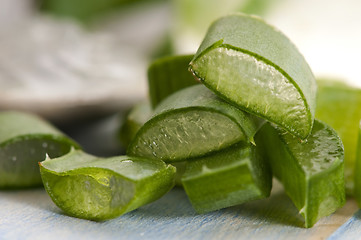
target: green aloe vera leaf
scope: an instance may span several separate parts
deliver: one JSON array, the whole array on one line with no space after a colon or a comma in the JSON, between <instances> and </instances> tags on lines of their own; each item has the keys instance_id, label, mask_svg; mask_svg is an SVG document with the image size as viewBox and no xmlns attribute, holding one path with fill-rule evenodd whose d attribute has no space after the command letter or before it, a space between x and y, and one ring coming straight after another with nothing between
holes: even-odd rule
<instances>
[{"instance_id":1,"label":"green aloe vera leaf","mask_svg":"<svg viewBox=\"0 0 361 240\"><path fill-rule=\"evenodd\" d=\"M199 83L195 79L192 75L188 70L188 66L194 55L180 55L178 56L169 56L160 58L151 63L148 69L148 77L149 93L151 104L153 108L157 106L160 102L168 96L177 91L182 89Z\"/></svg>"},{"instance_id":2,"label":"green aloe vera leaf","mask_svg":"<svg viewBox=\"0 0 361 240\"><path fill-rule=\"evenodd\" d=\"M355 174L354 173L355 182L355 192L354 190L355 197L359 207L361 208L361 119L359 123L358 137L357 150L356 159L355 170L354 168Z\"/></svg>"},{"instance_id":3,"label":"green aloe vera leaf","mask_svg":"<svg viewBox=\"0 0 361 240\"><path fill-rule=\"evenodd\" d=\"M42 183L39 170L37 163L45 159L46 154L52 157L59 157L69 152L71 148L81 148L76 143L47 122L39 117L29 113L10 111L0 112L0 188L23 188L28 187L41 186Z\"/></svg>"},{"instance_id":4,"label":"green aloe vera leaf","mask_svg":"<svg viewBox=\"0 0 361 240\"><path fill-rule=\"evenodd\" d=\"M190 69L197 78L218 95L242 109L263 118L280 126L292 134L304 139L310 134L314 120L316 97L316 83L313 75L306 61L289 39L280 32L257 17L240 14L234 14L219 19L211 25L202 43L190 64Z\"/></svg>"},{"instance_id":5,"label":"green aloe vera leaf","mask_svg":"<svg viewBox=\"0 0 361 240\"><path fill-rule=\"evenodd\" d=\"M184 160L186 161L178 162L173 162L171 165L175 167L176 167L175 184L178 187L183 187L183 185L181 179L183 176L185 172L188 160Z\"/></svg>"},{"instance_id":6,"label":"green aloe vera leaf","mask_svg":"<svg viewBox=\"0 0 361 240\"><path fill-rule=\"evenodd\" d=\"M315 120L314 126L311 134L306 140L302 141L292 135L277 127L273 128L270 124L265 124L262 128L259 133L262 137L262 141L257 143L266 153L272 169L273 174L278 178L283 185L286 192L304 218L306 228L312 227L320 218L329 215L345 204L344 169L344 165L343 161L344 153L342 142L335 131L325 123Z\"/></svg>"},{"instance_id":7,"label":"green aloe vera leaf","mask_svg":"<svg viewBox=\"0 0 361 240\"><path fill-rule=\"evenodd\" d=\"M356 150L358 135L359 120L361 119L361 89L350 86L338 80L322 79L318 79L317 82L318 86L317 99L316 118L325 122L335 129L341 138L343 142L345 150L345 181L347 194L353 195L354 189L354 173L356 154Z\"/></svg>"},{"instance_id":8,"label":"green aloe vera leaf","mask_svg":"<svg viewBox=\"0 0 361 240\"><path fill-rule=\"evenodd\" d=\"M129 144L134 137L138 131L151 116L152 114L152 108L149 101L143 101L133 106L133 107L126 115L124 119L124 121L119 130L119 135L118 133L119 139L120 141L125 148L127 148Z\"/></svg>"},{"instance_id":9,"label":"green aloe vera leaf","mask_svg":"<svg viewBox=\"0 0 361 240\"><path fill-rule=\"evenodd\" d=\"M40 163L39 162L42 179L46 190L56 205L69 215L81 218L100 221L114 218L155 200L159 198L169 191L174 185L174 180L175 168L159 160L154 160L135 157L121 156L106 158L100 158L89 155L79 150L74 150L68 154L59 158L53 159L48 159Z\"/></svg>"},{"instance_id":10,"label":"green aloe vera leaf","mask_svg":"<svg viewBox=\"0 0 361 240\"><path fill-rule=\"evenodd\" d=\"M254 135L264 121L232 106L216 96L215 94L202 85L195 85L179 91L173 94L159 104L155 111L154 116L147 122L143 126L138 132L130 144L127 150L127 155L139 156L150 158L158 158L166 162L173 162L202 156L222 149L230 146L240 141L253 142Z\"/></svg>"},{"instance_id":11,"label":"green aloe vera leaf","mask_svg":"<svg viewBox=\"0 0 361 240\"><path fill-rule=\"evenodd\" d=\"M267 164L259 153L258 148L253 145L241 143L211 155L187 162L186 169L182 179L183 186L195 210L199 213L204 213L244 203L249 201L269 197L272 184L272 174Z\"/></svg>"}]
</instances>

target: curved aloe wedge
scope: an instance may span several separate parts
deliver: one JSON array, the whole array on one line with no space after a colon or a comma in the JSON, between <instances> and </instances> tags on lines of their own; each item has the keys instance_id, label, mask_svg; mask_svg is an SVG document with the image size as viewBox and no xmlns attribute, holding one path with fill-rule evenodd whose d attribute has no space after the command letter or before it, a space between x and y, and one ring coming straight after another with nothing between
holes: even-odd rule
<instances>
[{"instance_id":1,"label":"curved aloe wedge","mask_svg":"<svg viewBox=\"0 0 361 240\"><path fill-rule=\"evenodd\" d=\"M296 207L300 210L300 214L305 218L305 227L312 227L321 217L328 216L342 206L345 202L344 173L343 154L344 154L342 142L335 131L330 127L316 119L311 135L306 140L302 142L297 138L279 129L273 128L267 123L259 132L263 139L262 147L265 148L274 175L280 180L284 187L286 192L292 200Z\"/></svg>"},{"instance_id":2,"label":"curved aloe wedge","mask_svg":"<svg viewBox=\"0 0 361 240\"><path fill-rule=\"evenodd\" d=\"M148 76L149 94L151 102L153 108L157 106L160 102L168 96L177 91L190 86L194 85L198 83L191 74L188 70L188 66L194 55L181 55L179 56L171 56L165 57L158 59L151 64L148 69Z\"/></svg>"},{"instance_id":3,"label":"curved aloe wedge","mask_svg":"<svg viewBox=\"0 0 361 240\"><path fill-rule=\"evenodd\" d=\"M195 210L200 213L203 213L223 208L232 206L253 200L264 198L269 196L272 184L272 175L268 166L259 153L257 148L253 145L241 143L224 150L203 158L189 161L187 163L185 172L182 178L182 184Z\"/></svg>"},{"instance_id":4,"label":"curved aloe wedge","mask_svg":"<svg viewBox=\"0 0 361 240\"><path fill-rule=\"evenodd\" d=\"M126 116L123 123L120 128L119 130L119 134L118 134L120 141L123 145L126 148L134 137L138 131L151 116L152 114L152 109L149 102L148 101L144 101L137 104L132 108Z\"/></svg>"},{"instance_id":5,"label":"curved aloe wedge","mask_svg":"<svg viewBox=\"0 0 361 240\"><path fill-rule=\"evenodd\" d=\"M113 218L151 202L159 198L169 191L174 185L174 180L175 168L159 160L152 160L134 157L123 156L108 158L98 158L77 150L70 153L62 157L54 159L48 159L40 163L39 162L42 179L46 190L56 205L69 215L81 218L95 220L104 220Z\"/></svg>"},{"instance_id":6,"label":"curved aloe wedge","mask_svg":"<svg viewBox=\"0 0 361 240\"><path fill-rule=\"evenodd\" d=\"M231 102L240 108L276 124L293 134L304 139L310 134L314 120L316 89L316 83L313 75L305 60L292 43L280 32L267 24L259 18L240 14L236 14L221 18L212 24L190 65L190 69L196 77L202 81L207 87L223 98Z\"/></svg>"},{"instance_id":7,"label":"curved aloe wedge","mask_svg":"<svg viewBox=\"0 0 361 240\"><path fill-rule=\"evenodd\" d=\"M69 152L72 147L79 148L78 144L67 137L48 123L36 116L28 113L14 112L12 111L0 112L0 188L17 188L39 186L42 184L39 170L37 163L44 160L47 153L50 157L59 157Z\"/></svg>"},{"instance_id":8,"label":"curved aloe wedge","mask_svg":"<svg viewBox=\"0 0 361 240\"><path fill-rule=\"evenodd\" d=\"M244 112L230 105L219 98L208 89L202 85L195 85L177 92L166 99L155 109L155 115L147 122L143 126L138 132L129 146L127 150L128 155L142 156L143 157L161 159L167 162L181 161L190 158L199 157L222 149L230 146L240 141L253 142L253 137L256 132L263 123L263 121Z\"/></svg>"},{"instance_id":9,"label":"curved aloe wedge","mask_svg":"<svg viewBox=\"0 0 361 240\"><path fill-rule=\"evenodd\" d=\"M356 154L356 162L354 171L355 183L355 190L354 192L356 200L358 204L359 208L361 208L361 118L359 124L358 136L358 140Z\"/></svg>"},{"instance_id":10,"label":"curved aloe wedge","mask_svg":"<svg viewBox=\"0 0 361 240\"><path fill-rule=\"evenodd\" d=\"M361 90L345 84L339 81L322 79L323 80L317 80L318 87L317 98L316 119L317 118L325 122L335 129L341 138L343 142L345 150L345 181L347 193L352 195L354 191L354 173L357 145L359 121L361 118Z\"/></svg>"}]
</instances>

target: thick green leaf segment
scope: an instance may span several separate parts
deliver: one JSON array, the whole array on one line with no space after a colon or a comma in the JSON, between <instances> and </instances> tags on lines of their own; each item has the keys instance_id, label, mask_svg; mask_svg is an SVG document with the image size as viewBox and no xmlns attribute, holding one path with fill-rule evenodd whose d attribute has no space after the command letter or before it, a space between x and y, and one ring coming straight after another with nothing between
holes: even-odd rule
<instances>
[{"instance_id":1,"label":"thick green leaf segment","mask_svg":"<svg viewBox=\"0 0 361 240\"><path fill-rule=\"evenodd\" d=\"M162 101L155 110L154 116L147 122L143 126L138 132L126 151L128 155L139 156L150 158L161 159L167 162L181 161L190 158L198 157L223 149L241 141L249 142L253 142L253 137L264 121L257 118L230 105L219 98L212 92L202 85L195 85L179 91Z\"/></svg>"},{"instance_id":2,"label":"thick green leaf segment","mask_svg":"<svg viewBox=\"0 0 361 240\"><path fill-rule=\"evenodd\" d=\"M161 58L156 60L149 66L148 71L148 77L149 93L151 104L153 108L157 106L161 101L173 93L184 88L194 85L199 83L192 75L188 70L189 64L193 57L193 55L180 55L178 56L169 56Z\"/></svg>"},{"instance_id":3,"label":"thick green leaf segment","mask_svg":"<svg viewBox=\"0 0 361 240\"><path fill-rule=\"evenodd\" d=\"M186 169L182 179L183 186L195 210L199 213L204 213L244 203L253 200L264 198L269 196L272 184L272 175L269 167L262 157L258 152L258 148L253 145L241 143L209 156L187 162Z\"/></svg>"},{"instance_id":4,"label":"thick green leaf segment","mask_svg":"<svg viewBox=\"0 0 361 240\"><path fill-rule=\"evenodd\" d=\"M361 208L361 118L360 120L358 134L357 155L356 153L356 162L354 171L355 171L354 177L355 179L355 190L354 192L356 200L358 204L359 208Z\"/></svg>"},{"instance_id":5,"label":"thick green leaf segment","mask_svg":"<svg viewBox=\"0 0 361 240\"><path fill-rule=\"evenodd\" d=\"M44 120L32 114L12 111L0 112L0 188L21 188L39 186L42 184L39 170L37 163L44 160L47 154L51 157L59 157L69 152L71 148L79 148L78 144L63 134L61 132Z\"/></svg>"},{"instance_id":6,"label":"thick green leaf segment","mask_svg":"<svg viewBox=\"0 0 361 240\"><path fill-rule=\"evenodd\" d=\"M353 195L354 191L354 176L355 162L357 149L356 149L358 137L358 132L359 122L361 118L361 89L350 86L340 81L334 80L321 79L317 81L318 86L317 99L316 118L325 122L335 129L341 138L343 142L345 150L345 181L347 194Z\"/></svg>"},{"instance_id":7,"label":"thick green leaf segment","mask_svg":"<svg viewBox=\"0 0 361 240\"><path fill-rule=\"evenodd\" d=\"M154 201L162 196L170 190L174 185L174 180L175 168L159 160L152 160L135 157L121 156L109 158L98 158L87 154L79 150L75 150L64 156L54 159L48 159L40 163L40 169L43 182L46 190L56 205L69 215L81 218L95 220L99 221L114 218L148 203Z\"/></svg>"},{"instance_id":8,"label":"thick green leaf segment","mask_svg":"<svg viewBox=\"0 0 361 240\"><path fill-rule=\"evenodd\" d=\"M119 139L120 141L125 148L127 148L129 144L134 137L138 131L144 124L152 115L152 108L149 101L144 101L137 104L130 110L128 114L126 114L124 121L119 130L119 135L118 133Z\"/></svg>"},{"instance_id":9,"label":"thick green leaf segment","mask_svg":"<svg viewBox=\"0 0 361 240\"><path fill-rule=\"evenodd\" d=\"M294 135L304 139L310 134L314 120L316 97L316 83L313 75L306 61L289 39L280 32L257 17L240 14L234 14L219 19L211 25L202 43L190 64L190 69L197 78L218 95L242 109L277 124Z\"/></svg>"},{"instance_id":10,"label":"thick green leaf segment","mask_svg":"<svg viewBox=\"0 0 361 240\"><path fill-rule=\"evenodd\" d=\"M262 128L259 133L262 137L262 141L257 142L257 146L263 148L266 153L272 169L273 174L280 180L284 187L286 192L305 219L305 227L311 227L321 218L329 215L345 204L344 167L343 160L344 154L342 142L335 131L325 123L315 120L314 126L311 134L306 140L302 141L288 133L278 128L274 128L269 124L265 124Z\"/></svg>"}]
</instances>

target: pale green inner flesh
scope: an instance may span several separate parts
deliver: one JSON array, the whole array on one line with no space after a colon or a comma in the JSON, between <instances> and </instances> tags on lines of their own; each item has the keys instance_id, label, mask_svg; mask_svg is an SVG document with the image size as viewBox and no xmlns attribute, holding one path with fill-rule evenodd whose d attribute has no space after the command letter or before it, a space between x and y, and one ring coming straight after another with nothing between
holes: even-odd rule
<instances>
[{"instance_id":1,"label":"pale green inner flesh","mask_svg":"<svg viewBox=\"0 0 361 240\"><path fill-rule=\"evenodd\" d=\"M77 170L76 173L61 177L47 177L46 188L51 190L51 194L58 205L68 212L75 216L86 217L92 219L101 219L109 217L108 215L112 213L115 215L127 210L121 208L125 206L131 201L135 193L135 184L127 180L113 174L109 171L96 169L88 169Z\"/></svg>"},{"instance_id":2,"label":"pale green inner flesh","mask_svg":"<svg viewBox=\"0 0 361 240\"><path fill-rule=\"evenodd\" d=\"M304 138L308 135L313 123L309 120L309 113L305 107L305 103L301 95L294 85L282 74L272 66L265 63L252 56L239 51L223 47L219 47L209 51L192 63L192 68L200 79L212 89L231 101L235 103L245 110L262 117L281 126L292 133Z\"/></svg>"},{"instance_id":3,"label":"pale green inner flesh","mask_svg":"<svg viewBox=\"0 0 361 240\"><path fill-rule=\"evenodd\" d=\"M282 135L288 146L288 147L299 164L302 168L305 174L309 176L323 171L329 169L333 165L342 161L343 152L343 148L340 140L335 132L333 132L327 127L323 124L321 124L317 121L315 121L313 130L311 135L305 140L301 142L299 139L289 134Z\"/></svg>"},{"instance_id":4,"label":"pale green inner flesh","mask_svg":"<svg viewBox=\"0 0 361 240\"><path fill-rule=\"evenodd\" d=\"M159 158L165 161L178 161L185 159L199 156L222 149L242 140L247 140L242 130L239 125L225 115L216 112L196 109L196 110L183 111L170 114L166 117L158 120L155 124L150 125L137 139L136 145L131 148L131 153L135 155L152 158Z\"/></svg>"},{"instance_id":5,"label":"pale green inner flesh","mask_svg":"<svg viewBox=\"0 0 361 240\"><path fill-rule=\"evenodd\" d=\"M53 158L61 156L69 152L71 147L70 145L52 139L39 137L34 139L23 139L10 144L8 144L0 148L0 187L24 187L37 185L41 185L41 180L38 162L43 161L47 154Z\"/></svg>"}]
</instances>

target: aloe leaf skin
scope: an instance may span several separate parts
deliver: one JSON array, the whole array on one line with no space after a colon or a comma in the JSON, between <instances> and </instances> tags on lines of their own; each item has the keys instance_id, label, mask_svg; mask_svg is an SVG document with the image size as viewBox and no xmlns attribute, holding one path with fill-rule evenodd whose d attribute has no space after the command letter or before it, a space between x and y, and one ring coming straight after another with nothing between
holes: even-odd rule
<instances>
[{"instance_id":1,"label":"aloe leaf skin","mask_svg":"<svg viewBox=\"0 0 361 240\"><path fill-rule=\"evenodd\" d=\"M187 161L186 170L181 180L184 188L193 207L199 213L204 213L236 205L244 203L253 200L269 197L272 184L272 175L267 163L258 152L258 148L253 145L249 144L240 143L229 148L208 156L201 158Z\"/></svg>"},{"instance_id":2,"label":"aloe leaf skin","mask_svg":"<svg viewBox=\"0 0 361 240\"><path fill-rule=\"evenodd\" d=\"M345 179L346 191L348 195L353 195L355 190L354 183L354 174L358 135L359 120L361 119L361 89L346 84L339 80L325 79L318 79L317 82L318 86L317 99L316 118L325 122L335 129L341 138L344 145L345 153Z\"/></svg>"},{"instance_id":3,"label":"aloe leaf skin","mask_svg":"<svg viewBox=\"0 0 361 240\"><path fill-rule=\"evenodd\" d=\"M135 157L122 156L107 158L99 158L85 153L79 150L74 150L68 154L59 158L53 159L48 159L39 163L43 182L46 190L56 205L69 215L80 218L101 221L117 217L155 200L158 199L170 190L174 185L174 180L175 168L159 160L153 160Z\"/></svg>"},{"instance_id":4,"label":"aloe leaf skin","mask_svg":"<svg viewBox=\"0 0 361 240\"><path fill-rule=\"evenodd\" d=\"M314 119L316 103L316 83L313 75L306 61L289 39L280 32L257 17L240 14L233 14L218 19L211 25L202 43L190 64L190 69L199 80L218 95L240 108L278 125L299 138L304 139L310 134Z\"/></svg>"},{"instance_id":5,"label":"aloe leaf skin","mask_svg":"<svg viewBox=\"0 0 361 240\"><path fill-rule=\"evenodd\" d=\"M46 154L52 157L59 157L69 152L71 148L80 148L78 144L66 136L50 124L39 117L29 113L10 111L0 112L0 189L24 188L40 186L42 185L39 169L37 163L45 159Z\"/></svg>"},{"instance_id":6,"label":"aloe leaf skin","mask_svg":"<svg viewBox=\"0 0 361 240\"><path fill-rule=\"evenodd\" d=\"M179 91L173 94L159 104L155 110L152 118L144 124L128 147L127 154L131 156L138 156L159 159L169 163L202 156L209 154L230 146L241 141L250 142L254 142L253 137L264 121L228 104L202 85L195 85Z\"/></svg>"},{"instance_id":7,"label":"aloe leaf skin","mask_svg":"<svg viewBox=\"0 0 361 240\"><path fill-rule=\"evenodd\" d=\"M188 70L188 66L194 55L179 55L177 56L169 56L160 58L151 63L148 69L148 77L149 95L152 107L154 108L164 99L168 96L177 91L182 89L200 83L195 80L192 74Z\"/></svg>"},{"instance_id":8,"label":"aloe leaf skin","mask_svg":"<svg viewBox=\"0 0 361 240\"><path fill-rule=\"evenodd\" d=\"M354 193L356 201L357 201L359 208L361 208L361 120L360 118L358 133L357 154L356 152L356 162L354 171L355 185L355 189Z\"/></svg>"},{"instance_id":9,"label":"aloe leaf skin","mask_svg":"<svg viewBox=\"0 0 361 240\"><path fill-rule=\"evenodd\" d=\"M265 124L262 128L259 133L262 137L262 147L266 153L273 173L280 181L283 185L288 196L289 196L304 218L306 228L312 227L320 218L331 214L344 205L345 201L344 172L344 164L343 162L344 152L342 143L336 132L330 127L324 123L316 120L311 134L305 141L301 141L297 138L286 132L278 128L274 128L269 124Z\"/></svg>"}]
</instances>

